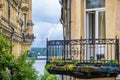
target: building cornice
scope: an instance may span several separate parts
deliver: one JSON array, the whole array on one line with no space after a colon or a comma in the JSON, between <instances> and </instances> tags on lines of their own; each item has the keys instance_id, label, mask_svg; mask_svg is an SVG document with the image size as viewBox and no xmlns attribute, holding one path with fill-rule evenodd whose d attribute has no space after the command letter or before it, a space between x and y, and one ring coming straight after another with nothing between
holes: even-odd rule
<instances>
[{"instance_id":1,"label":"building cornice","mask_svg":"<svg viewBox=\"0 0 120 80\"><path fill-rule=\"evenodd\" d=\"M34 25L32 21L33 20L28 20L27 23L28 26L33 26Z\"/></svg>"},{"instance_id":2,"label":"building cornice","mask_svg":"<svg viewBox=\"0 0 120 80\"><path fill-rule=\"evenodd\" d=\"M28 11L30 9L26 6L22 6L21 10L24 11Z\"/></svg>"}]
</instances>

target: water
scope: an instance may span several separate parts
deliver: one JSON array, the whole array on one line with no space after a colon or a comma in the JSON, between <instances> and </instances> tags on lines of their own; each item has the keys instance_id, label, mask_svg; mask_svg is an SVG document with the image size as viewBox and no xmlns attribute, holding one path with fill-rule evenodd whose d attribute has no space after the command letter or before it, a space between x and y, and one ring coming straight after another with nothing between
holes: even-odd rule
<instances>
[{"instance_id":1,"label":"water","mask_svg":"<svg viewBox=\"0 0 120 80\"><path fill-rule=\"evenodd\" d=\"M45 64L46 64L46 60L35 60L35 61L34 65L33 65L38 72L40 74L44 74Z\"/></svg>"}]
</instances>

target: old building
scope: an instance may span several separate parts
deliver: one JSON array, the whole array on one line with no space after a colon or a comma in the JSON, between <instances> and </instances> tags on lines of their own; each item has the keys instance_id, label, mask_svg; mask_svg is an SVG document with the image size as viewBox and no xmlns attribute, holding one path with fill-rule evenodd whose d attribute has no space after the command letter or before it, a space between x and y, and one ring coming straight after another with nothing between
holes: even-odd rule
<instances>
[{"instance_id":1,"label":"old building","mask_svg":"<svg viewBox=\"0 0 120 80\"><path fill-rule=\"evenodd\" d=\"M119 39L120 37L120 28L119 30L120 23L119 25L120 19L120 15L119 17L120 12L119 7L120 9L120 1L118 0L60 0L60 2L62 6L62 14L61 21L63 25L65 28L64 34L65 38L69 33L71 39L77 39L81 37L81 36L85 38L114 38L116 35Z\"/></svg>"},{"instance_id":2,"label":"old building","mask_svg":"<svg viewBox=\"0 0 120 80\"><path fill-rule=\"evenodd\" d=\"M87 39L100 39L115 38L117 35L117 38L120 38L120 23L119 25L120 19L120 0L60 0L60 4L62 5L62 10L61 21L63 25L64 29L64 35L65 39L80 39L80 37ZM104 49L106 50L105 46ZM92 52L94 52L93 50ZM99 53L98 51L97 53ZM96 51L95 52L96 54Z\"/></svg>"},{"instance_id":3,"label":"old building","mask_svg":"<svg viewBox=\"0 0 120 80\"><path fill-rule=\"evenodd\" d=\"M63 25L64 39L64 40L57 41L59 40L53 40L47 42L47 48L48 52L47 53L47 57L48 63L54 64L55 65L52 69L48 69L49 72L58 74L74 76L72 78L64 76L63 75L62 79L69 80L82 80L79 78L91 78L89 77L96 78L92 80L97 80L96 77L100 77L101 76L101 79L107 80L114 80L114 78L108 78L108 77L116 77L117 73L117 70L105 71L109 68L112 67L113 70L114 66L108 65L106 65L106 61L111 64L112 61L116 60L118 65L120 66L119 46L120 32L120 0L59 0L62 7L61 12L61 20L60 20ZM64 62L60 65L58 61L57 64L52 63L52 62L51 58L55 58L59 61L63 61ZM97 62L101 61L99 62L104 61L105 65L103 62L101 66L96 66ZM73 70L68 70L71 63L73 67ZM78 64L74 63L74 60L77 60ZM104 67L103 72L100 70L100 69ZM93 72L88 70L93 69ZM61 56L58 55L62 54L62 59ZM96 71L96 67L99 70ZM107 73L104 74L104 72L104 71ZM64 67L68 66L68 68ZM103 74L106 76L102 76ZM103 77L107 77L106 79ZM56 49L57 47L58 51ZM61 49L62 53L60 51ZM120 69L116 68L119 70L120 70ZM98 61L96 62L93 61Z\"/></svg>"},{"instance_id":4,"label":"old building","mask_svg":"<svg viewBox=\"0 0 120 80\"><path fill-rule=\"evenodd\" d=\"M32 42L34 38L34 34L32 32L33 23L32 22L32 0L0 0L0 33L6 35L7 35L10 40L12 45L14 45L14 46L12 50L12 51L15 56L19 56L21 52L24 48L24 50L29 50Z\"/></svg>"}]
</instances>

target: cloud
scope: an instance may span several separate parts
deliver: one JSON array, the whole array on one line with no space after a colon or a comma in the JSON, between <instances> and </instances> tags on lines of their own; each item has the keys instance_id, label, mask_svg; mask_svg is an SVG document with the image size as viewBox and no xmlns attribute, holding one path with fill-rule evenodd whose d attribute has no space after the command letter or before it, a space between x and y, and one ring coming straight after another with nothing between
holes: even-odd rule
<instances>
[{"instance_id":1,"label":"cloud","mask_svg":"<svg viewBox=\"0 0 120 80\"><path fill-rule=\"evenodd\" d=\"M33 0L33 6L32 4L33 8L32 6L33 13L34 19L33 17L34 21L42 21L54 23L56 22L56 20L60 19L61 12L60 8L61 10L61 7L58 0Z\"/></svg>"},{"instance_id":2,"label":"cloud","mask_svg":"<svg viewBox=\"0 0 120 80\"><path fill-rule=\"evenodd\" d=\"M62 34L63 32L63 28L61 24L59 23L54 24L56 23L52 24L54 23L50 24L52 23L43 22L38 22L40 23L36 23L36 24L33 28L34 35L36 36L36 37L32 45L32 47L45 47L46 45L46 39L48 38L50 40L62 40L63 38Z\"/></svg>"},{"instance_id":3,"label":"cloud","mask_svg":"<svg viewBox=\"0 0 120 80\"><path fill-rule=\"evenodd\" d=\"M61 14L61 7L59 3L59 0L32 0L32 7L33 23L35 24L33 28L33 32L36 38L35 39L31 47L46 47L46 38L48 38L50 40L55 40L59 39L59 40L63 39L62 25L59 22Z\"/></svg>"},{"instance_id":4,"label":"cloud","mask_svg":"<svg viewBox=\"0 0 120 80\"><path fill-rule=\"evenodd\" d=\"M62 32L63 34L63 29L61 24L54 24L56 25L55 29L54 27L50 27L52 28L50 29L45 37L46 37L50 40L59 40L63 39Z\"/></svg>"}]
</instances>

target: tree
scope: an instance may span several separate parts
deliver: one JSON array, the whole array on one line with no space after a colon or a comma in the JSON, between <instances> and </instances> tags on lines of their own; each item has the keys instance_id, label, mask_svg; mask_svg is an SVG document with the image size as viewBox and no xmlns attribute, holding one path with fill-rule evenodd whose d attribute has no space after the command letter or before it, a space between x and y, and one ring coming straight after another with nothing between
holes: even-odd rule
<instances>
[{"instance_id":1,"label":"tree","mask_svg":"<svg viewBox=\"0 0 120 80\"><path fill-rule=\"evenodd\" d=\"M10 50L12 46L11 47L10 43L9 39L6 39L8 38L2 35L0 37L0 80L37 80L37 76L38 78L36 70L34 69L32 65L34 64L34 61L27 58L27 54L28 55L26 52L20 55L19 57L15 58L13 54L9 52L11 52Z\"/></svg>"},{"instance_id":2,"label":"tree","mask_svg":"<svg viewBox=\"0 0 120 80\"><path fill-rule=\"evenodd\" d=\"M12 46L10 45L10 41L7 39L8 38L2 35L0 35L0 80L4 80L2 79L7 80L11 79L10 78L9 70L6 69L9 69L11 67L11 63L14 57L10 52L10 50Z\"/></svg>"},{"instance_id":3,"label":"tree","mask_svg":"<svg viewBox=\"0 0 120 80\"><path fill-rule=\"evenodd\" d=\"M38 76L37 77L37 73L35 69L35 67L34 69L32 65L34 64L34 61L27 58L27 53L25 54L20 55L16 60L15 58L13 70L13 74L12 79L15 80L36 80Z\"/></svg>"}]
</instances>

